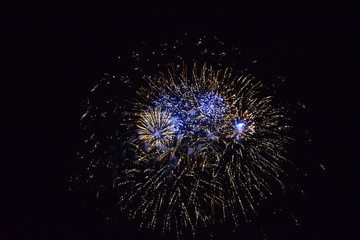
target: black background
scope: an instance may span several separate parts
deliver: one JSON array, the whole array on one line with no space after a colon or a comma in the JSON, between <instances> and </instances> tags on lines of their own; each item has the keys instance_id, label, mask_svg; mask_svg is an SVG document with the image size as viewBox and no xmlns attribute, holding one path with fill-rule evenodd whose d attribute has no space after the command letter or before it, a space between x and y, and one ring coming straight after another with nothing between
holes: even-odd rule
<instances>
[{"instance_id":1,"label":"black background","mask_svg":"<svg viewBox=\"0 0 360 240\"><path fill-rule=\"evenodd\" d=\"M94 82L111 69L116 58L141 41L164 42L178 38L186 32L190 35L209 34L219 36L225 43L237 46L258 60L267 63L273 73L286 76L290 95L296 95L307 107L303 119L309 131L312 142L305 161L314 163L314 170L303 184L307 199L298 203L300 226L295 229L277 228L268 239L354 239L358 225L359 193L356 147L359 143L356 124L359 120L357 75L358 61L356 54L358 47L354 38L358 28L355 5L343 3L300 4L293 1L276 5L244 4L232 5L212 4L144 5L140 4L124 5L89 4L80 8L60 6L26 7L21 8L11 7L1 9L3 62L5 84L3 117L5 121L5 141L9 144L1 160L5 170L1 197L4 201L2 213L3 223L0 227L0 239L143 239L144 235L136 231L136 227L125 221L116 224L107 222L96 209L83 208L78 197L68 191L68 180L79 128L80 104ZM322 162L326 169L325 173L316 169L317 162Z\"/></svg>"}]
</instances>

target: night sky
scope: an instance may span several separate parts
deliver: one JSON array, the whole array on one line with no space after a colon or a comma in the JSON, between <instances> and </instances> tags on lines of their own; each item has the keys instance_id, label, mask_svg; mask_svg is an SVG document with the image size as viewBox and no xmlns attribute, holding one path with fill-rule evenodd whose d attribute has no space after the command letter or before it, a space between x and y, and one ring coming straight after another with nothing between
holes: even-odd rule
<instances>
[{"instance_id":1,"label":"night sky","mask_svg":"<svg viewBox=\"0 0 360 240\"><path fill-rule=\"evenodd\" d=\"M104 72L114 71L117 57L127 52L143 41L154 43L173 41L187 33L192 36L212 35L217 36L225 43L237 47L247 55L259 61L264 73L273 75L286 76L286 82L280 92L292 101L299 100L307 106L297 119L309 134L311 144L304 144L304 150L296 156L295 162L306 169L308 176L298 178L306 197L292 199L289 205L296 213L300 226L294 227L274 220L263 226L268 239L355 239L359 210L358 137L359 107L357 82L359 77L357 52L359 47L354 38L359 28L354 5L344 3L300 4L290 1L291 3L272 5L244 4L232 5L190 5L184 3L175 5L124 5L88 4L84 6L71 6L53 5L30 7L9 6L1 9L1 47L5 60L2 65L5 85L2 96L5 108L2 115L5 120L5 152L1 158L3 174L1 197L3 201L1 214L3 222L0 228L0 239L156 239L138 231L135 225L123 218L115 222L108 222L103 211L91 206L82 207L82 200L79 194L69 191L69 181L74 165L74 155L79 139L79 119L81 115L81 103L94 83L102 77ZM259 239L247 232L243 239ZM322 171L319 163L325 166L326 171Z\"/></svg>"}]
</instances>

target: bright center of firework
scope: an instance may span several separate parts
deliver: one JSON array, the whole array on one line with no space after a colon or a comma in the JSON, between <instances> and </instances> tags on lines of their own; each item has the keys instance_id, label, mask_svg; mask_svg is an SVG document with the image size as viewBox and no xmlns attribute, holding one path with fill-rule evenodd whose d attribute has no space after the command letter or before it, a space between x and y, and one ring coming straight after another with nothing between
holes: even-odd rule
<instances>
[{"instance_id":1,"label":"bright center of firework","mask_svg":"<svg viewBox=\"0 0 360 240\"><path fill-rule=\"evenodd\" d=\"M154 136L156 137L160 137L161 135L161 131L157 130L153 132Z\"/></svg>"},{"instance_id":2,"label":"bright center of firework","mask_svg":"<svg viewBox=\"0 0 360 240\"><path fill-rule=\"evenodd\" d=\"M245 127L245 123L243 122L240 122L236 123L235 128L238 130L236 131L243 132Z\"/></svg>"}]
</instances>

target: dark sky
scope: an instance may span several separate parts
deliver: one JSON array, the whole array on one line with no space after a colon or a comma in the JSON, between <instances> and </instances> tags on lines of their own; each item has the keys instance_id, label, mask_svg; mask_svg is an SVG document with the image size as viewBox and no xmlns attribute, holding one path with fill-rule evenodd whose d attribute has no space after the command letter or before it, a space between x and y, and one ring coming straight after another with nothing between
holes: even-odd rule
<instances>
[{"instance_id":1,"label":"dark sky","mask_svg":"<svg viewBox=\"0 0 360 240\"><path fill-rule=\"evenodd\" d=\"M355 34L358 30L355 6L343 3L301 4L291 3L276 5L239 4L235 5L189 5L185 4L169 5L123 5L89 4L83 7L59 6L17 7L13 6L1 9L2 52L5 58L3 64L5 79L5 90L3 94L6 141L9 145L1 160L7 167L3 181L5 193L1 194L5 201L2 213L4 223L0 228L0 239L145 239L126 220L121 224L108 223L98 211L82 207L79 198L68 191L68 180L79 128L80 102L86 95L90 86L106 72L113 69L114 59L142 41L157 43L173 40L185 34L200 36L204 34L219 36L225 43L239 47L249 55L265 63L272 73L287 76L287 85L289 97L300 99L308 107L302 118L313 142L306 153L307 166L312 166L310 177L303 181L306 199L298 203L300 225L296 230L278 227L269 235L269 239L349 239L358 226L359 190L356 148L359 144L357 124L359 120L357 75L358 61L354 53L360 49L355 43ZM319 171L315 165L321 161L326 168L325 172Z\"/></svg>"}]
</instances>

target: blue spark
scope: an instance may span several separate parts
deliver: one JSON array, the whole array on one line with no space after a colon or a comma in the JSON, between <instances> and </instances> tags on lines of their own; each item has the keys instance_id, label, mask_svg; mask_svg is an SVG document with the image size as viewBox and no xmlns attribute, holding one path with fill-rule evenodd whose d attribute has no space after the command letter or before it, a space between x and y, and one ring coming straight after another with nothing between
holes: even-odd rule
<instances>
[{"instance_id":1,"label":"blue spark","mask_svg":"<svg viewBox=\"0 0 360 240\"><path fill-rule=\"evenodd\" d=\"M166 92L162 92L161 97L157 99L154 103L155 107L172 113L173 120L170 122L175 125L171 129L178 132L183 132L185 123L186 115L184 110L186 110L185 105L185 101L180 98L182 97L178 96L171 96L171 94Z\"/></svg>"},{"instance_id":2,"label":"blue spark","mask_svg":"<svg viewBox=\"0 0 360 240\"><path fill-rule=\"evenodd\" d=\"M213 119L217 119L223 117L223 116L227 109L226 105L227 105L225 100L220 96L217 94L213 92L207 92L200 96L200 108L202 113L206 116Z\"/></svg>"}]
</instances>

